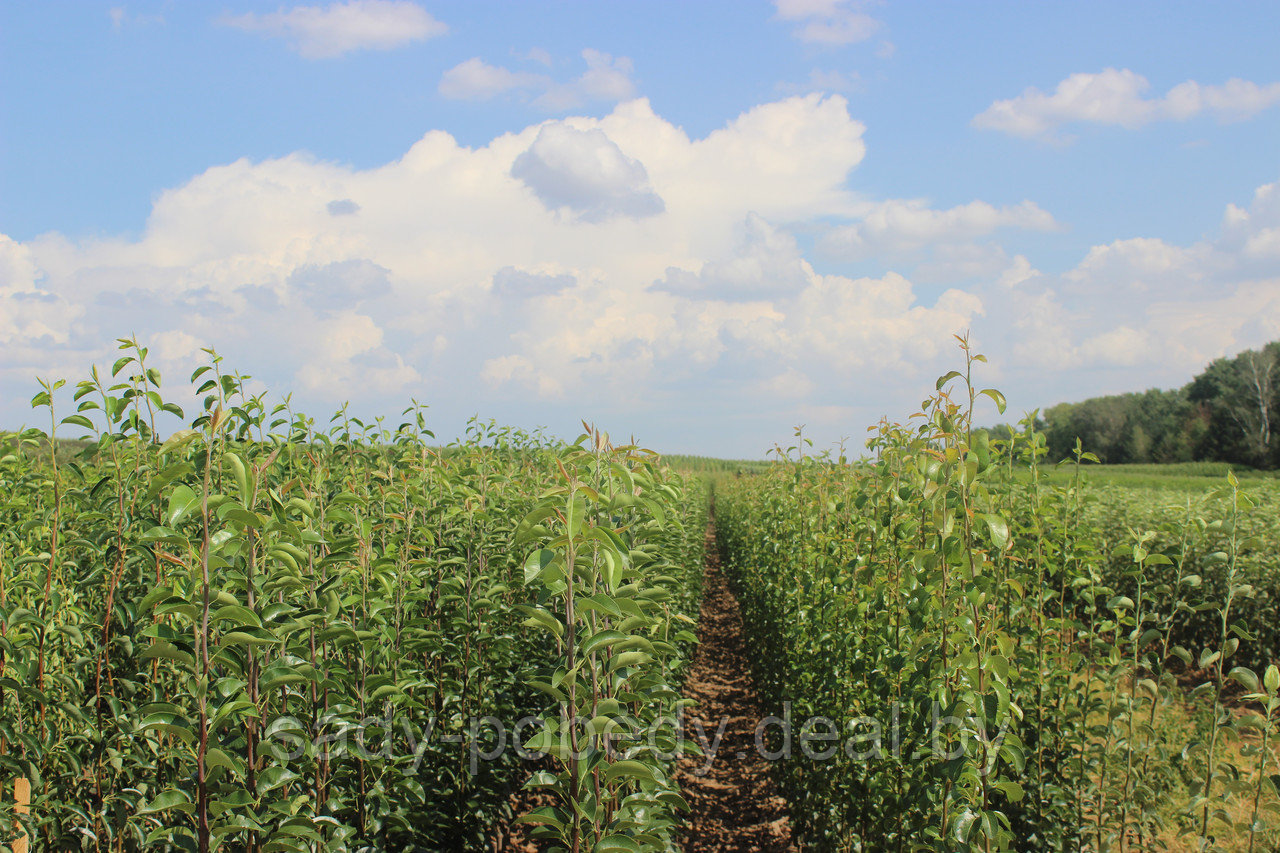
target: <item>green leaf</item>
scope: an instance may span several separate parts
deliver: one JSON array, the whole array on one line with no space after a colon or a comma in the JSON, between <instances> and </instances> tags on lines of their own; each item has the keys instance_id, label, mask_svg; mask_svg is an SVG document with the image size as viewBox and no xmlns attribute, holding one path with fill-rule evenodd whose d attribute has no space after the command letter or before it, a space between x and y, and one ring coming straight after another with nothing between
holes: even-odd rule
<instances>
[{"instance_id":1,"label":"green leaf","mask_svg":"<svg viewBox=\"0 0 1280 853\"><path fill-rule=\"evenodd\" d=\"M944 385L953 379L958 378L962 378L963 374L956 370L952 370L937 379L935 389L941 391Z\"/></svg>"},{"instance_id":2,"label":"green leaf","mask_svg":"<svg viewBox=\"0 0 1280 853\"><path fill-rule=\"evenodd\" d=\"M1006 400L1003 394L999 391L995 389L984 389L978 394L988 396L995 402L999 413L1002 414L1006 411Z\"/></svg>"},{"instance_id":3,"label":"green leaf","mask_svg":"<svg viewBox=\"0 0 1280 853\"><path fill-rule=\"evenodd\" d=\"M515 823L541 825L548 825L562 830L568 825L563 812L548 805L536 808L525 814L521 815L515 819Z\"/></svg>"},{"instance_id":4,"label":"green leaf","mask_svg":"<svg viewBox=\"0 0 1280 853\"><path fill-rule=\"evenodd\" d=\"M957 841L963 844L968 844L974 827L978 819L978 815L970 809L966 808L955 818L952 834Z\"/></svg>"},{"instance_id":5,"label":"green leaf","mask_svg":"<svg viewBox=\"0 0 1280 853\"><path fill-rule=\"evenodd\" d=\"M580 604L584 612L592 610L603 612L616 617L622 617L622 611L617 602L612 598L601 593L581 599Z\"/></svg>"},{"instance_id":6,"label":"green leaf","mask_svg":"<svg viewBox=\"0 0 1280 853\"><path fill-rule=\"evenodd\" d=\"M252 492L251 476L245 463L235 452L227 451L223 455L223 460L231 471L236 484L241 501L246 508L251 506Z\"/></svg>"},{"instance_id":7,"label":"green leaf","mask_svg":"<svg viewBox=\"0 0 1280 853\"><path fill-rule=\"evenodd\" d=\"M516 609L529 617L523 624L533 627L543 627L551 631L558 637L562 637L564 633L564 624L548 611L543 608L517 604Z\"/></svg>"},{"instance_id":8,"label":"green leaf","mask_svg":"<svg viewBox=\"0 0 1280 853\"><path fill-rule=\"evenodd\" d=\"M577 538L581 531L586 511L586 502L582 494L572 494L567 501L565 511L567 536L570 540Z\"/></svg>"},{"instance_id":9,"label":"green leaf","mask_svg":"<svg viewBox=\"0 0 1280 853\"><path fill-rule=\"evenodd\" d=\"M194 805L186 792L175 789L167 789L159 794L145 805L138 809L138 814L147 814L174 809L190 813L194 811Z\"/></svg>"},{"instance_id":10,"label":"green leaf","mask_svg":"<svg viewBox=\"0 0 1280 853\"><path fill-rule=\"evenodd\" d=\"M1241 666L1237 666L1230 670L1228 674L1228 678L1235 680L1251 693L1255 693L1259 692L1259 680L1256 674L1251 670Z\"/></svg>"},{"instance_id":11,"label":"green leaf","mask_svg":"<svg viewBox=\"0 0 1280 853\"><path fill-rule=\"evenodd\" d=\"M999 780L991 786L1003 793L1010 803L1018 803L1024 798L1024 790L1018 782L1010 780Z\"/></svg>"},{"instance_id":12,"label":"green leaf","mask_svg":"<svg viewBox=\"0 0 1280 853\"><path fill-rule=\"evenodd\" d=\"M990 531L992 542L998 552L1003 552L1008 545L1009 537L1009 530L1007 522L999 515L992 513L988 513L982 516Z\"/></svg>"},{"instance_id":13,"label":"green leaf","mask_svg":"<svg viewBox=\"0 0 1280 853\"><path fill-rule=\"evenodd\" d=\"M583 655L590 655L598 649L602 647L606 647L621 640L626 639L627 635L615 630L603 630L593 635L587 639L581 644L580 649Z\"/></svg>"},{"instance_id":14,"label":"green leaf","mask_svg":"<svg viewBox=\"0 0 1280 853\"><path fill-rule=\"evenodd\" d=\"M524 564L524 576L526 585L530 584L540 578L545 578L545 574L557 564L558 556L556 552L544 548L533 552L526 560Z\"/></svg>"},{"instance_id":15,"label":"green leaf","mask_svg":"<svg viewBox=\"0 0 1280 853\"><path fill-rule=\"evenodd\" d=\"M615 655L610 659L608 668L611 672L626 667L632 667L641 666L652 661L652 656L644 652L634 651L632 652L625 652Z\"/></svg>"},{"instance_id":16,"label":"green leaf","mask_svg":"<svg viewBox=\"0 0 1280 853\"><path fill-rule=\"evenodd\" d=\"M613 783L620 779L627 781L638 779L649 781L655 781L653 769L647 765L639 761L631 759L623 759L610 764L605 768L603 776L607 783Z\"/></svg>"},{"instance_id":17,"label":"green leaf","mask_svg":"<svg viewBox=\"0 0 1280 853\"><path fill-rule=\"evenodd\" d=\"M179 485L171 492L165 519L165 526L173 528L194 509L201 504L201 498L189 486Z\"/></svg>"},{"instance_id":18,"label":"green leaf","mask_svg":"<svg viewBox=\"0 0 1280 853\"><path fill-rule=\"evenodd\" d=\"M143 730L153 730L174 736L188 744L194 744L196 739L189 720L180 714L165 712L149 715L142 720L139 727Z\"/></svg>"}]
</instances>

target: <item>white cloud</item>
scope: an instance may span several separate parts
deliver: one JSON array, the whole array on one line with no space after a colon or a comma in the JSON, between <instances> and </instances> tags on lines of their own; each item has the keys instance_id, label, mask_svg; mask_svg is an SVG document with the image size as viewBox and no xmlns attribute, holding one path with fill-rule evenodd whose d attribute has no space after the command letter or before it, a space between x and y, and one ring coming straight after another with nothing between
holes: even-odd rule
<instances>
[{"instance_id":1,"label":"white cloud","mask_svg":"<svg viewBox=\"0 0 1280 853\"><path fill-rule=\"evenodd\" d=\"M1207 112L1222 121L1242 120L1280 102L1280 82L1263 85L1234 78L1221 85L1206 85L1189 80L1173 87L1162 97L1145 97L1151 85L1146 78L1128 69L1108 68L1098 73L1075 73L1060 82L1051 95L1031 86L1015 98L997 101L972 120L974 127L999 131L1022 137L1056 139L1060 126L1076 123L1089 123L1134 128L1158 121L1183 121Z\"/></svg>"},{"instance_id":2,"label":"white cloud","mask_svg":"<svg viewBox=\"0 0 1280 853\"><path fill-rule=\"evenodd\" d=\"M627 425L657 417L709 435L722 423L735 425L716 451L757 454L796 423L821 421L827 436L856 434L882 412L907 412L957 358L951 335L971 328L977 345L1005 372L1013 411L1106 390L1179 382L1215 355L1280 336L1280 273L1274 252L1278 183L1225 212L1221 236L1185 247L1145 237L1096 246L1067 274L1046 273L992 241L1002 228L1054 229L1054 218L1031 202L1002 206L977 201L944 210L906 199L867 203L850 184L865 153L862 129L842 97L812 94L760 105L705 136L695 139L640 100L624 101L601 119L578 116L540 122L472 149L442 131L427 132L398 159L360 169L303 155L218 165L159 195L140 237L73 240L54 233L21 243L0 236L0 399L21 400L34 375L81 376L89 363L111 363L114 337L134 330L167 363L184 364L210 345L277 394L296 390L298 407L313 412L350 398L361 412L395 411L409 395L430 403L434 418L461 420L475 412L566 430L581 415ZM855 247L859 274L830 275L812 260L807 238L830 224Z\"/></svg>"},{"instance_id":3,"label":"white cloud","mask_svg":"<svg viewBox=\"0 0 1280 853\"><path fill-rule=\"evenodd\" d=\"M30 248L0 234L0 306L0 344L21 349L33 347L43 341L54 344L65 344L69 340L71 323L84 311L77 306L72 307L56 294L41 286L39 280L42 276ZM13 358L14 352L6 352L6 358Z\"/></svg>"},{"instance_id":4,"label":"white cloud","mask_svg":"<svg viewBox=\"0 0 1280 853\"><path fill-rule=\"evenodd\" d=\"M537 47L533 47L523 54L516 54L522 58L549 67L553 65L553 59L550 53L543 48Z\"/></svg>"},{"instance_id":5,"label":"white cloud","mask_svg":"<svg viewBox=\"0 0 1280 853\"><path fill-rule=\"evenodd\" d=\"M1247 210L1232 204L1228 205L1223 222L1224 242L1239 252L1250 261L1264 263L1280 259L1280 182L1260 186L1255 192L1251 207Z\"/></svg>"},{"instance_id":6,"label":"white cloud","mask_svg":"<svg viewBox=\"0 0 1280 853\"><path fill-rule=\"evenodd\" d=\"M855 206L845 180L863 156L862 126L849 117L844 99L811 95L759 106L700 140L654 114L646 101L627 101L603 119L574 118L537 124L470 150L439 130L428 133L399 159L373 169L355 169L299 154L257 163L242 160L213 168L158 196L141 238L74 241L53 233L26 243L4 242L3 292L9 358L28 381L31 363L53 363L53 348L80 366L102 357L101 343L135 327L141 337L163 336L174 359L194 341L215 345L280 390L297 389L316 401L351 395L366 400L427 381L445 398L472 399L482 378L531 376L519 394L576 393L591 377L652 376L658 365L708 365L736 349L762 352L781 344L785 312L772 304L740 306L711 297L652 292L651 286L673 268L696 271L718 258L726 277L765 267L769 251L743 239L743 223L752 212L764 245L797 250L777 222L838 214ZM29 347L31 358L18 359L18 342Z\"/></svg>"},{"instance_id":7,"label":"white cloud","mask_svg":"<svg viewBox=\"0 0 1280 853\"><path fill-rule=\"evenodd\" d=\"M882 253L898 254L917 251L932 244L964 242L989 235L1000 229L1007 228L1048 231L1058 227L1053 217L1030 200L1001 208L980 200L942 210L929 207L924 199L891 199L865 205L857 223L832 229L821 239L824 250L838 257L855 258Z\"/></svg>"},{"instance_id":8,"label":"white cloud","mask_svg":"<svg viewBox=\"0 0 1280 853\"><path fill-rule=\"evenodd\" d=\"M814 382L807 376L795 368L790 368L782 372L764 379L755 384L750 392L766 398L803 399L812 394L816 387Z\"/></svg>"},{"instance_id":9,"label":"white cloud","mask_svg":"<svg viewBox=\"0 0 1280 853\"><path fill-rule=\"evenodd\" d=\"M401 355L393 353L383 346L384 331L371 317L353 312L346 312L323 320L314 328L305 352L308 358L295 375L303 390L317 392L330 400L399 392L421 379L418 371L406 363Z\"/></svg>"},{"instance_id":10,"label":"white cloud","mask_svg":"<svg viewBox=\"0 0 1280 853\"><path fill-rule=\"evenodd\" d=\"M1275 256L1260 256L1254 250L1280 221L1273 196L1280 183L1261 186L1248 209L1229 205L1219 236L1182 247L1156 238L1128 238L1093 247L1074 268L1057 277L1038 273L1021 255L1012 262L987 303L999 308L999 318L1016 331L1009 345L1012 358L1028 370L1050 371L1072 383L1090 375L1084 369L1106 369L1109 387L1081 388L1076 397L1163 385L1180 385L1212 359L1280 338L1280 267ZM1057 399L1073 399L1068 390ZM1055 402L1041 398L1036 404Z\"/></svg>"},{"instance_id":11,"label":"white cloud","mask_svg":"<svg viewBox=\"0 0 1280 853\"><path fill-rule=\"evenodd\" d=\"M736 246L730 256L706 261L697 275L676 267L668 270L666 276L654 287L673 294L692 297L713 298L730 302L764 300L795 295L808 286L814 275L813 268L803 258L796 240L792 235L753 213L748 215L740 227Z\"/></svg>"},{"instance_id":12,"label":"white cloud","mask_svg":"<svg viewBox=\"0 0 1280 853\"><path fill-rule=\"evenodd\" d=\"M569 83L555 86L540 96L535 102L553 111L559 111L574 108L586 103L596 101L615 102L625 100L635 95L635 87L632 77L634 70L633 62L627 57L614 57L598 50L587 48L581 54L587 66L586 71Z\"/></svg>"},{"instance_id":13,"label":"white cloud","mask_svg":"<svg viewBox=\"0 0 1280 853\"><path fill-rule=\"evenodd\" d=\"M1213 265L1213 248L1204 243L1190 247L1175 246L1155 238L1130 238L1091 248L1085 258L1072 270L1063 276L1063 284L1076 294L1100 297L1105 296L1113 307L1194 293L1201 289Z\"/></svg>"},{"instance_id":14,"label":"white cloud","mask_svg":"<svg viewBox=\"0 0 1280 853\"><path fill-rule=\"evenodd\" d=\"M437 89L444 97L460 100L487 100L502 94L515 93L545 112L558 113L596 102L611 103L627 100L635 95L634 66L631 60L588 48L580 54L587 68L578 76L566 81L558 81L548 74L514 70L489 64L476 56L444 72ZM547 52L534 50L527 59L550 66L551 60Z\"/></svg>"},{"instance_id":15,"label":"white cloud","mask_svg":"<svg viewBox=\"0 0 1280 853\"><path fill-rule=\"evenodd\" d=\"M880 28L880 22L863 10L866 4L853 0L774 0L777 18L798 24L793 34L801 41L826 45L842 45L864 41L872 37Z\"/></svg>"},{"instance_id":16,"label":"white cloud","mask_svg":"<svg viewBox=\"0 0 1280 853\"><path fill-rule=\"evenodd\" d=\"M847 215L861 206L846 182L864 155L861 129L839 96L806 95L758 106L703 138L691 138L640 100L623 103L605 117L545 121L471 149L438 130L426 134L397 160L363 170L302 155L217 166L159 195L140 238L72 241L53 233L23 244L5 241L2 299L41 307L0 335L19 336L29 355L5 345L13 370L0 373L0 381L29 385L33 365L70 364L73 378L93 362L110 362L112 339L124 330L157 342L157 357L180 365L211 345L276 393L297 391L297 405L314 410L350 398L361 407L394 406L411 394L448 413L575 401L575 415L676 399L714 378L716 392L694 391L697 400L734 408L752 387L785 383L791 405L827 405L826 395L897 386L884 370L850 371L855 365L917 371L982 309L976 296L920 299L900 274L856 279L816 274L787 224Z\"/></svg>"},{"instance_id":17,"label":"white cloud","mask_svg":"<svg viewBox=\"0 0 1280 853\"><path fill-rule=\"evenodd\" d=\"M291 47L304 57L314 59L336 57L355 50L387 50L445 34L449 28L416 3L405 0L349 0L324 6L296 6L290 10L264 14L252 13L223 17L222 24L249 32L288 39Z\"/></svg>"},{"instance_id":18,"label":"white cloud","mask_svg":"<svg viewBox=\"0 0 1280 853\"><path fill-rule=\"evenodd\" d=\"M990 281L994 277L1003 277L1008 273L1010 260L1003 247L994 242L964 242L952 243L943 242L930 246L919 264L911 270L912 279L921 284L948 284L968 280Z\"/></svg>"},{"instance_id":19,"label":"white cloud","mask_svg":"<svg viewBox=\"0 0 1280 853\"><path fill-rule=\"evenodd\" d=\"M599 128L580 130L557 122L542 126L532 145L517 157L511 167L511 175L527 185L549 210L568 209L577 221L600 222L616 216L641 218L661 213L665 208L663 201L652 189L647 171L642 163L628 156Z\"/></svg>"},{"instance_id":20,"label":"white cloud","mask_svg":"<svg viewBox=\"0 0 1280 853\"><path fill-rule=\"evenodd\" d=\"M127 25L141 25L164 24L165 20L162 14L146 14L136 13L131 15L124 6L118 6L108 9L108 15L112 22L113 31L119 32Z\"/></svg>"},{"instance_id":21,"label":"white cloud","mask_svg":"<svg viewBox=\"0 0 1280 853\"><path fill-rule=\"evenodd\" d=\"M70 369L79 369L83 367L69 350L78 333L82 331L81 321L86 312L85 305L72 303L42 283L44 275L30 247L0 234L0 379L21 383L24 390L34 382L35 376L58 375ZM29 417L29 413L21 410L9 413L12 422Z\"/></svg>"},{"instance_id":22,"label":"white cloud","mask_svg":"<svg viewBox=\"0 0 1280 853\"><path fill-rule=\"evenodd\" d=\"M171 330L153 335L145 344L153 352L160 361L167 363L181 363L186 364L199 361L204 345L195 337L180 330Z\"/></svg>"},{"instance_id":23,"label":"white cloud","mask_svg":"<svg viewBox=\"0 0 1280 853\"><path fill-rule=\"evenodd\" d=\"M507 92L535 88L545 88L551 85L550 79L545 76L529 72L519 72L488 64L476 56L445 71L438 86L439 93L447 98L461 100L486 100Z\"/></svg>"},{"instance_id":24,"label":"white cloud","mask_svg":"<svg viewBox=\"0 0 1280 853\"><path fill-rule=\"evenodd\" d=\"M997 281L1002 288L1015 288L1034 280L1042 274L1031 265L1027 258L1018 254L1001 273Z\"/></svg>"},{"instance_id":25,"label":"white cloud","mask_svg":"<svg viewBox=\"0 0 1280 853\"><path fill-rule=\"evenodd\" d=\"M1135 329L1127 325L1121 325L1113 329L1090 337L1080 343L1079 354L1084 363L1117 366L1132 366L1140 363L1149 358L1154 340L1149 333Z\"/></svg>"}]
</instances>

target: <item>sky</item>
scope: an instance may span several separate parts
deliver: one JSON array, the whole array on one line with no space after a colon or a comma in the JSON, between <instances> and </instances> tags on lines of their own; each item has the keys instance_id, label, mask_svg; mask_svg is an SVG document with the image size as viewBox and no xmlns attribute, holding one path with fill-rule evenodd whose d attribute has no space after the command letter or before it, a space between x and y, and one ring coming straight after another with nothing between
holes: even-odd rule
<instances>
[{"instance_id":1,"label":"sky","mask_svg":"<svg viewBox=\"0 0 1280 853\"><path fill-rule=\"evenodd\" d=\"M846 438L855 449L881 415L905 420L931 391L936 377L963 364L954 336L966 333L988 360L977 381L1005 392L1010 411L980 410L977 420L992 423L1068 400L1183 384L1209 361L1280 337L1280 3L948 3L805 0L620 3L367 0L310 4L0 0L0 427L39 422L29 406L39 376L77 381L115 360L117 337L137 335L174 401L195 404L186 379L212 348L272 401L284 397L323 423L338 406L394 426L410 399L424 403L439 438L458 436L472 415L572 439L583 419L662 451L759 458L801 426L820 449Z\"/></svg>"}]
</instances>

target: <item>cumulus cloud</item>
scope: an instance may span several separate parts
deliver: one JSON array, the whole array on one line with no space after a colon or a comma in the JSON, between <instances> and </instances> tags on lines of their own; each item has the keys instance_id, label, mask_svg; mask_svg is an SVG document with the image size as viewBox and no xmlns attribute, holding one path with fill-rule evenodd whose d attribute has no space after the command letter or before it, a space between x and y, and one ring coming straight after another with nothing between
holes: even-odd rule
<instances>
[{"instance_id":1,"label":"cumulus cloud","mask_svg":"<svg viewBox=\"0 0 1280 853\"><path fill-rule=\"evenodd\" d=\"M26 386L35 366L70 365L68 373L111 356L111 340L124 330L163 340L170 357L198 358L200 346L218 346L275 389L303 391L309 400L364 399L414 392L465 401L484 391L484 379L502 383L502 399L575 392L594 376L612 383L631 371L644 376L657 365L709 365L740 350L762 351L779 342L781 309L769 303L738 306L709 296L649 292L671 267L700 272L709 260L721 260L720 278L746 277L755 243L790 244L780 222L837 214L855 205L845 180L863 156L862 130L841 98L813 95L758 106L704 138L692 139L640 100L623 103L602 119L575 118L538 124L470 150L439 130L427 133L400 158L376 168L358 169L297 154L256 163L244 160L213 167L158 196L141 237L73 241L53 232L25 243L0 242L0 332L10 377ZM754 212L758 238L744 239L743 222Z\"/></svg>"},{"instance_id":2,"label":"cumulus cloud","mask_svg":"<svg viewBox=\"0 0 1280 853\"><path fill-rule=\"evenodd\" d=\"M635 95L634 68L631 60L588 48L580 54L587 67L581 75L566 81L558 81L549 74L514 70L490 64L478 57L471 58L447 70L438 84L438 91L444 97L457 100L488 100L498 96L512 94L549 113L559 113L594 102L617 103ZM527 58L531 61L550 65L550 56L544 51L536 51Z\"/></svg>"},{"instance_id":3,"label":"cumulus cloud","mask_svg":"<svg viewBox=\"0 0 1280 853\"><path fill-rule=\"evenodd\" d=\"M1034 280L1043 274L1036 270L1025 256L1017 255L1012 260L1001 272L997 280L998 285L1003 288L1015 288Z\"/></svg>"},{"instance_id":4,"label":"cumulus cloud","mask_svg":"<svg viewBox=\"0 0 1280 853\"><path fill-rule=\"evenodd\" d=\"M932 209L924 199L891 199L866 205L857 223L831 229L822 239L822 248L834 256L850 259L881 253L903 254L936 244L953 244L987 236L1000 229L1009 228L1043 231L1055 230L1058 226L1050 214L1031 201L1000 207L979 200L947 209Z\"/></svg>"},{"instance_id":5,"label":"cumulus cloud","mask_svg":"<svg viewBox=\"0 0 1280 853\"><path fill-rule=\"evenodd\" d=\"M428 131L399 158L368 169L302 155L218 165L159 195L139 237L73 240L52 232L23 243L0 237L0 399L21 399L35 375L80 376L88 363L111 363L114 337L133 330L174 366L199 360L208 345L277 394L296 390L298 406L314 411L350 398L362 412L395 411L409 395L431 403L434 416L464 418L477 410L526 425L607 416L629 425L648 411L699 425L734 424L721 452L758 453L794 423L822 421L833 436L854 434L884 411L905 412L956 359L951 335L971 328L978 346L1007 371L1011 404L1040 405L1071 397L1070 381L1104 371L1115 382L1179 381L1210 357L1280 335L1280 273L1274 252L1278 183L1226 210L1220 236L1184 247L1144 237L1098 245L1065 274L1047 273L989 241L1004 228L1056 228L1052 216L1030 202L1005 206L976 202L942 210L914 201L869 202L853 190L865 132L842 97L812 94L759 105L703 137L692 137L640 100L624 101L602 118L573 117L542 122L468 148L443 131ZM853 229L858 274L833 275L812 259L809 237L824 228Z\"/></svg>"},{"instance_id":6,"label":"cumulus cloud","mask_svg":"<svg viewBox=\"0 0 1280 853\"><path fill-rule=\"evenodd\" d=\"M310 342L305 349L307 359L295 375L303 390L317 392L328 398L365 397L370 394L399 392L419 379L418 370L405 363L401 355L392 352L383 346L384 331L371 317L353 312L342 312L318 323Z\"/></svg>"},{"instance_id":7,"label":"cumulus cloud","mask_svg":"<svg viewBox=\"0 0 1280 853\"><path fill-rule=\"evenodd\" d=\"M331 216L345 216L357 214L360 209L360 205L351 199L336 199L327 203L326 209Z\"/></svg>"},{"instance_id":8,"label":"cumulus cloud","mask_svg":"<svg viewBox=\"0 0 1280 853\"><path fill-rule=\"evenodd\" d=\"M442 35L448 31L448 27L411 0L349 0L344 3L333 3L327 6L296 6L290 10L264 14L252 13L224 17L220 23L247 32L288 39L290 47L306 58L316 59L337 57L355 50L387 50Z\"/></svg>"},{"instance_id":9,"label":"cumulus cloud","mask_svg":"<svg viewBox=\"0 0 1280 853\"><path fill-rule=\"evenodd\" d=\"M494 296L506 300L522 300L540 296L548 296L562 291L575 285L576 280L573 274L537 272L507 266L495 272L492 278L492 292Z\"/></svg>"},{"instance_id":10,"label":"cumulus cloud","mask_svg":"<svg viewBox=\"0 0 1280 853\"><path fill-rule=\"evenodd\" d=\"M550 78L544 75L527 72L519 72L488 64L478 57L473 57L447 70L442 77L438 87L439 93L447 98L459 100L486 100L514 90L537 88L546 89L552 85Z\"/></svg>"},{"instance_id":11,"label":"cumulus cloud","mask_svg":"<svg viewBox=\"0 0 1280 853\"><path fill-rule=\"evenodd\" d=\"M795 23L794 36L801 41L825 45L842 45L864 41L872 37L880 28L880 22L864 11L865 4L854 0L774 0L777 19Z\"/></svg>"},{"instance_id":12,"label":"cumulus cloud","mask_svg":"<svg viewBox=\"0 0 1280 853\"><path fill-rule=\"evenodd\" d=\"M670 268L663 279L655 284L656 289L679 295L718 299L731 302L769 299L794 295L810 283L814 274L813 269L801 255L797 242L792 235L753 213L747 216L739 229L738 242L730 257L708 260L697 274L677 267Z\"/></svg>"},{"instance_id":13,"label":"cumulus cloud","mask_svg":"<svg viewBox=\"0 0 1280 853\"><path fill-rule=\"evenodd\" d=\"M320 265L308 264L300 266L291 273L287 281L287 287L292 299L307 305L314 311L328 313L349 308L389 294L392 290L387 269L367 259L352 259Z\"/></svg>"},{"instance_id":14,"label":"cumulus cloud","mask_svg":"<svg viewBox=\"0 0 1280 853\"><path fill-rule=\"evenodd\" d=\"M784 371L755 383L752 392L768 398L797 399L802 399L810 395L815 389L815 383L801 371L795 368L790 368Z\"/></svg>"},{"instance_id":15,"label":"cumulus cloud","mask_svg":"<svg viewBox=\"0 0 1280 853\"><path fill-rule=\"evenodd\" d=\"M1228 206L1220 235L1184 247L1155 238L1127 238L1092 247L1073 268L1058 276L1044 275L1020 255L1012 261L987 302L998 307L1015 336L1008 344L1012 360L1028 370L1052 371L1072 383L1093 375L1080 370L1106 368L1109 386L1091 389L1082 385L1076 396L1182 383L1211 359L1259 345L1280 336L1280 265L1275 257L1260 257L1249 248L1265 241L1280 219L1272 198L1280 182L1259 187L1249 207ZM1068 390L1059 399L1072 398Z\"/></svg>"},{"instance_id":16,"label":"cumulus cloud","mask_svg":"<svg viewBox=\"0 0 1280 853\"><path fill-rule=\"evenodd\" d=\"M847 183L864 154L863 130L840 97L814 94L757 106L707 136L694 139L639 100L621 103L606 117L546 121L469 149L439 130L427 133L397 160L363 170L300 154L259 162L242 160L214 167L159 195L140 237L73 241L56 234L2 245L5 323L5 387L28 387L34 366L67 365L73 379L91 362L110 363L112 339L126 329L157 343L156 356L188 370L212 346L274 392L297 391L296 404L313 409L349 399L367 408L399 405L408 395L428 400L436 412L508 411L508 418L558 400L575 401L574 416L664 401L736 408L751 388L784 382L791 393L785 406L814 405L813 396L895 384L882 372L833 373L853 365L906 365L909 352L927 353L938 330L959 331L978 314L979 300L920 298L904 276L846 279L816 274L791 231L791 223L846 216L861 204Z\"/></svg>"},{"instance_id":17,"label":"cumulus cloud","mask_svg":"<svg viewBox=\"0 0 1280 853\"><path fill-rule=\"evenodd\" d=\"M575 219L585 222L600 222L616 216L639 218L656 215L665 209L664 201L652 190L647 171L642 163L628 156L599 128L580 130L563 124L553 123L542 127L532 145L518 156L512 165L511 174L525 184L549 210L569 209Z\"/></svg>"},{"instance_id":18,"label":"cumulus cloud","mask_svg":"<svg viewBox=\"0 0 1280 853\"><path fill-rule=\"evenodd\" d=\"M1204 85L1192 80L1177 84L1161 97L1147 97L1150 81L1129 69L1108 68L1098 73L1075 73L1061 81L1052 94L1031 86L1015 98L996 101L972 120L973 126L1028 138L1059 139L1058 131L1064 124L1089 123L1134 128L1159 121L1184 121L1202 114L1209 114L1221 121L1243 120L1280 102L1280 82L1262 85L1234 77L1221 85Z\"/></svg>"},{"instance_id":19,"label":"cumulus cloud","mask_svg":"<svg viewBox=\"0 0 1280 853\"><path fill-rule=\"evenodd\" d=\"M536 99L534 103L551 111L571 109L593 101L617 102L632 97L636 91L632 76L634 69L632 61L626 57L614 57L609 54L593 49L586 49L581 54L588 67L583 74L566 84L554 85Z\"/></svg>"},{"instance_id":20,"label":"cumulus cloud","mask_svg":"<svg viewBox=\"0 0 1280 853\"><path fill-rule=\"evenodd\" d=\"M1247 209L1229 203L1223 219L1223 242L1239 253L1251 264L1256 262L1266 264L1280 259L1280 182L1260 186L1255 192L1251 206Z\"/></svg>"},{"instance_id":21,"label":"cumulus cloud","mask_svg":"<svg viewBox=\"0 0 1280 853\"><path fill-rule=\"evenodd\" d=\"M45 344L62 345L67 343L73 328L71 324L84 310L78 306L70 306L57 294L43 287L39 281L43 277L30 248L0 233L0 306L0 342L6 346L6 358L12 358L16 353L11 349L22 350Z\"/></svg>"}]
</instances>

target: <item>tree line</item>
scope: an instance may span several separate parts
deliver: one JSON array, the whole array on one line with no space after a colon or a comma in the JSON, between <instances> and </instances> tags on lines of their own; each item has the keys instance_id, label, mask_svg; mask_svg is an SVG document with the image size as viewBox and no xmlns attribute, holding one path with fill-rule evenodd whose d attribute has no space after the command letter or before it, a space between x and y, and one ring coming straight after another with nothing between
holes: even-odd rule
<instances>
[{"instance_id":1,"label":"tree line","mask_svg":"<svg viewBox=\"0 0 1280 853\"><path fill-rule=\"evenodd\" d=\"M1038 426L1045 432L1050 458L1056 460L1070 457L1078 440L1105 463L1161 463L1214 461L1265 469L1280 468L1280 437L1276 426L1280 423L1280 340L1259 348L1215 360L1182 388L1096 397L1073 403L1062 403L1045 410ZM1010 427L1003 425L993 430L993 437L1007 437Z\"/></svg>"}]
</instances>

